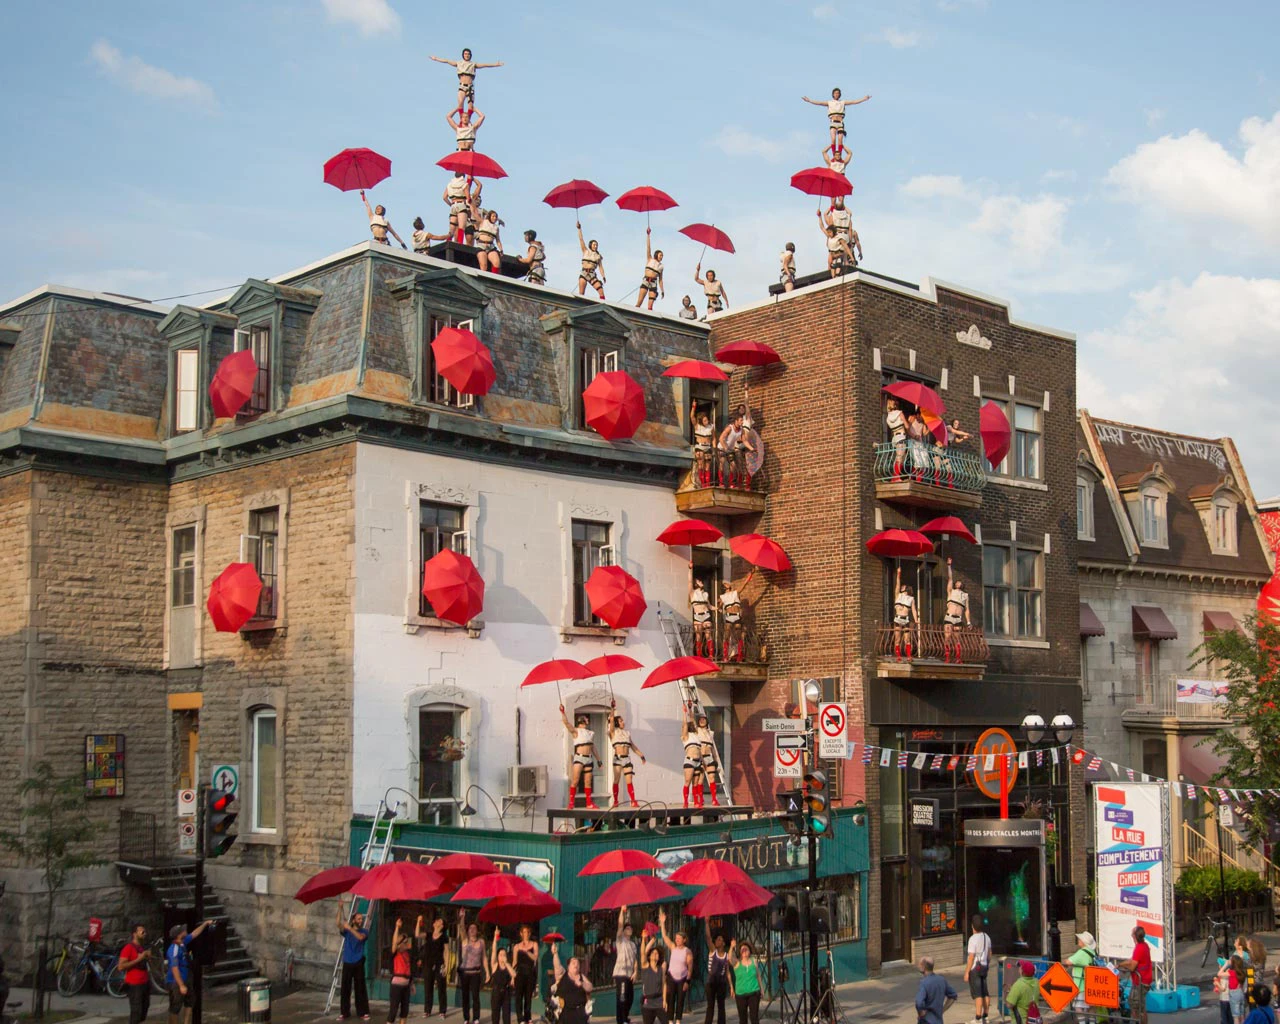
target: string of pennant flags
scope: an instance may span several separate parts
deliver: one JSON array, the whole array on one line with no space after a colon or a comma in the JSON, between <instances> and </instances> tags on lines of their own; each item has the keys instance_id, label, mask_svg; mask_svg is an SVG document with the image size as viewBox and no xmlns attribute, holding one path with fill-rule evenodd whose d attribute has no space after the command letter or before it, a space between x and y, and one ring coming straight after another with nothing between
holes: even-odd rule
<instances>
[{"instance_id":1,"label":"string of pennant flags","mask_svg":"<svg viewBox=\"0 0 1280 1024\"><path fill-rule=\"evenodd\" d=\"M1081 747L1070 744L1000 753L945 754L904 750L850 741L850 758L859 757L862 764L937 772L953 771L976 772L998 772L1002 759L1011 768L1026 770L1033 761L1036 767L1061 764L1065 760L1072 764L1084 766L1086 771L1097 772L1107 763L1115 777L1127 776L1128 781L1167 784L1174 794L1189 800L1205 799L1222 803L1247 801L1252 802L1263 796L1280 798L1280 789L1251 789L1214 787L1181 782L1175 782L1110 761Z\"/></svg>"}]
</instances>

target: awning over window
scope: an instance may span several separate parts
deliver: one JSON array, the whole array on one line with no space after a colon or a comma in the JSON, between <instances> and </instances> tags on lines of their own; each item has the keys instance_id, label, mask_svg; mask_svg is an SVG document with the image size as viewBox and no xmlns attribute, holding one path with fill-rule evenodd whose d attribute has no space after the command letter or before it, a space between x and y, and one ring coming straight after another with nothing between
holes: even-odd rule
<instances>
[{"instance_id":1,"label":"awning over window","mask_svg":"<svg viewBox=\"0 0 1280 1024\"><path fill-rule=\"evenodd\" d=\"M1162 609L1156 606L1132 606L1132 626L1135 639L1159 641L1177 639L1178 633Z\"/></svg>"},{"instance_id":2,"label":"awning over window","mask_svg":"<svg viewBox=\"0 0 1280 1024\"><path fill-rule=\"evenodd\" d=\"M1203 628L1205 633L1221 631L1233 631L1242 632L1241 626L1232 613L1225 611L1204 611L1203 616Z\"/></svg>"},{"instance_id":3,"label":"awning over window","mask_svg":"<svg viewBox=\"0 0 1280 1024\"><path fill-rule=\"evenodd\" d=\"M1080 637L1092 637L1105 635L1105 627L1087 602L1080 601Z\"/></svg>"}]
</instances>

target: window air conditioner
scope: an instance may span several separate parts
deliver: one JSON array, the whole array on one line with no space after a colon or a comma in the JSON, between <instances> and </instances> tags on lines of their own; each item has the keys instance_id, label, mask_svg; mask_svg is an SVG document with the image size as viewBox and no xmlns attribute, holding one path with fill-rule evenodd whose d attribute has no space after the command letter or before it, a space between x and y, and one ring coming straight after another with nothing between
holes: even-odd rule
<instances>
[{"instance_id":1,"label":"window air conditioner","mask_svg":"<svg viewBox=\"0 0 1280 1024\"><path fill-rule=\"evenodd\" d=\"M547 765L520 765L508 767L507 797L545 797L547 792Z\"/></svg>"}]
</instances>

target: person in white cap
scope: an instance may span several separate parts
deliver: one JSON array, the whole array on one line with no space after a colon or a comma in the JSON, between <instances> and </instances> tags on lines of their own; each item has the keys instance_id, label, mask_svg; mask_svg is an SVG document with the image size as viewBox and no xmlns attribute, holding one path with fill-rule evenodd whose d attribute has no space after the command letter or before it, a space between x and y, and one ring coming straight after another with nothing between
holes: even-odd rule
<instances>
[{"instance_id":1,"label":"person in white cap","mask_svg":"<svg viewBox=\"0 0 1280 1024\"><path fill-rule=\"evenodd\" d=\"M1078 931L1076 935L1077 949L1066 958L1065 962L1071 969L1072 976L1079 991L1073 1001L1072 1008L1077 1015L1077 1020L1082 1020L1090 1011L1084 999L1084 984L1085 968L1093 965L1097 954L1095 939L1089 931Z\"/></svg>"}]
</instances>

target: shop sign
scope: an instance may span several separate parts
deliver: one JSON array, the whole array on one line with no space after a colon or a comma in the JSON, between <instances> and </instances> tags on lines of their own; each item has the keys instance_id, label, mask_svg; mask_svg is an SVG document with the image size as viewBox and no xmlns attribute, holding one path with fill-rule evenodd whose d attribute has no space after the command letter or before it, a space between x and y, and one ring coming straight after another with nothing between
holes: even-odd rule
<instances>
[{"instance_id":1,"label":"shop sign","mask_svg":"<svg viewBox=\"0 0 1280 1024\"><path fill-rule=\"evenodd\" d=\"M940 807L939 800L934 798L913 798L910 800L911 824L914 827L931 830L939 829L940 813Z\"/></svg>"},{"instance_id":2,"label":"shop sign","mask_svg":"<svg viewBox=\"0 0 1280 1024\"><path fill-rule=\"evenodd\" d=\"M973 751L977 758L977 765L973 773L974 782L981 793L993 800L999 800L1001 796L1001 756L1016 754L1014 741L1008 732L1001 728L991 728L982 733L976 742ZM1016 757L1008 757L1006 782L1009 792L1013 791L1018 772ZM991 757L991 764L988 768L987 757Z\"/></svg>"},{"instance_id":3,"label":"shop sign","mask_svg":"<svg viewBox=\"0 0 1280 1024\"><path fill-rule=\"evenodd\" d=\"M655 856L660 865L655 874L664 881L680 867L696 859L717 859L736 865L751 875L792 870L808 866L808 844L792 845L787 835L758 836L755 840L743 840L730 843L721 843L662 849L656 851Z\"/></svg>"},{"instance_id":4,"label":"shop sign","mask_svg":"<svg viewBox=\"0 0 1280 1024\"><path fill-rule=\"evenodd\" d=\"M549 893L553 892L554 870L551 862L546 859L511 857L487 854L501 872L513 874L523 879L541 891ZM410 861L429 865L436 859L460 851L440 849L428 849L399 845L391 847L389 860Z\"/></svg>"},{"instance_id":5,"label":"shop sign","mask_svg":"<svg viewBox=\"0 0 1280 1024\"><path fill-rule=\"evenodd\" d=\"M998 848L1021 847L1040 847L1044 845L1044 822L1039 819L971 819L964 822L964 840L967 847L994 847Z\"/></svg>"}]
</instances>

